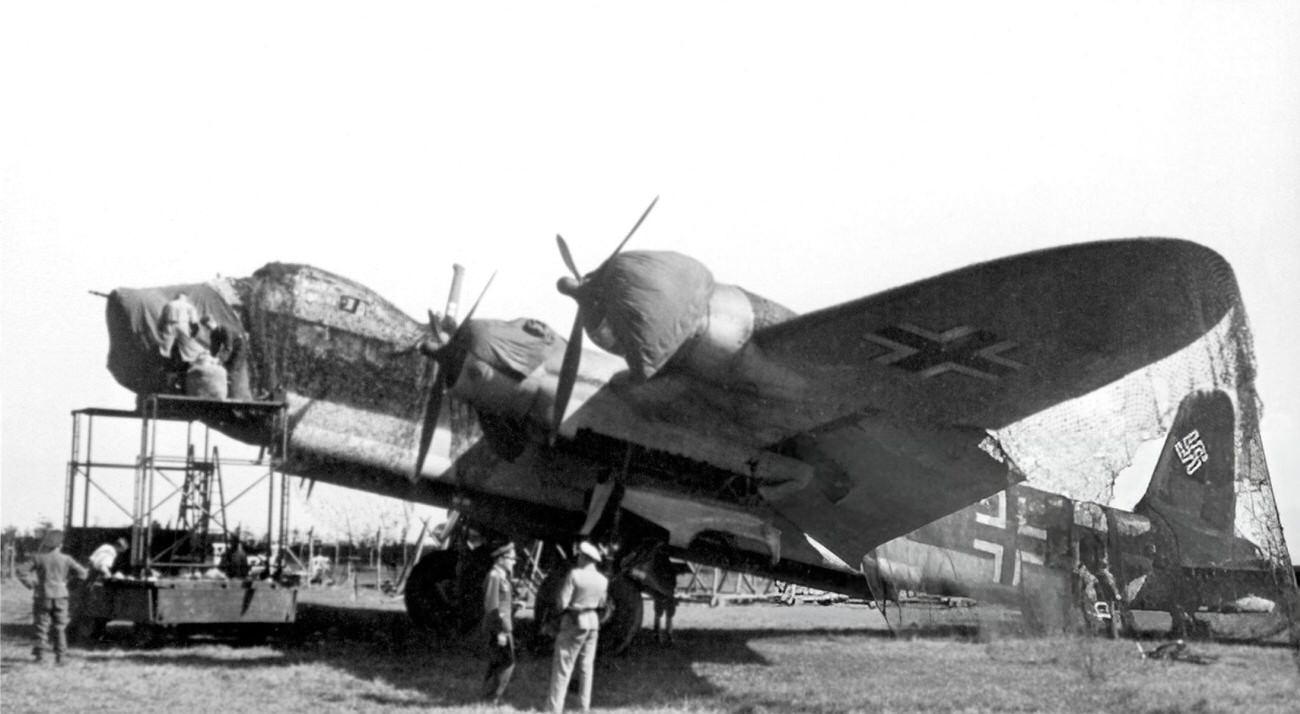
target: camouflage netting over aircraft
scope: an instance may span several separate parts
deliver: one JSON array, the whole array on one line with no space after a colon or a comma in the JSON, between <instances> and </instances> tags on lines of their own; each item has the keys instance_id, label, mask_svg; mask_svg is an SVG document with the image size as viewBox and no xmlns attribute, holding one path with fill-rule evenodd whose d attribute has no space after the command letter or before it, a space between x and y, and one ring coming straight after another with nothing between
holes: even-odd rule
<instances>
[{"instance_id":1,"label":"camouflage netting over aircraft","mask_svg":"<svg viewBox=\"0 0 1300 714\"><path fill-rule=\"evenodd\" d=\"M410 452L401 446L415 442L424 392L433 382L433 368L416 347L426 339L437 339L432 326L417 322L369 288L330 272L304 265L274 263L257 270L251 279L238 281L248 327L256 352L254 382L266 395L287 401L292 425L291 451L300 457L313 459L317 469L346 468L363 464L380 471L401 472L409 468ZM375 480L356 487L385 492L385 481Z\"/></svg>"},{"instance_id":2,"label":"camouflage netting over aircraft","mask_svg":"<svg viewBox=\"0 0 1300 714\"><path fill-rule=\"evenodd\" d=\"M1297 609L1292 563L1284 541L1259 431L1261 403L1255 389L1256 366L1249 323L1234 279L1229 276L1219 287L1233 306L1218 321L1207 321L1203 337L1185 348L1100 389L998 430L994 435L1031 486L1075 499L1144 512L1174 525L1181 565L1212 578L1215 571L1249 566L1239 549L1224 548L1214 551L1196 547L1197 535L1244 539L1256 547L1254 567L1272 568L1278 592L1290 593L1292 603L1276 603L1289 609L1294 622ZM1178 484L1152 483L1152 493L1164 488L1167 501L1155 503L1159 495L1142 496L1147 482L1129 485L1129 478L1151 476L1152 464L1140 464L1127 474L1143 446L1179 429L1180 408L1188 398L1211 404L1217 397L1223 404L1232 435L1229 453L1210 453L1217 446L1195 430L1169 435L1181 464L1173 464ZM1211 468L1200 468L1216 460L1224 460L1232 483L1211 483ZM1108 420L1097 419L1102 414L1114 416Z\"/></svg>"},{"instance_id":3,"label":"camouflage netting over aircraft","mask_svg":"<svg viewBox=\"0 0 1300 714\"><path fill-rule=\"evenodd\" d=\"M109 369L119 383L138 394L193 394L185 380L197 360L209 354L229 372L229 389L217 399L287 400L296 447L347 463L353 459L397 472L409 468L409 451L392 445L411 443L415 438L424 390L432 383L433 369L417 348L422 341L436 338L429 327L412 319L371 290L345 278L309 266L272 263L245 279L220 278L209 282L150 289L117 289L108 297L107 318L110 337ZM272 425L250 415L246 420L213 422L222 433L250 443L265 443ZM356 419L357 408L370 418ZM215 333L225 331L224 343Z\"/></svg>"}]
</instances>

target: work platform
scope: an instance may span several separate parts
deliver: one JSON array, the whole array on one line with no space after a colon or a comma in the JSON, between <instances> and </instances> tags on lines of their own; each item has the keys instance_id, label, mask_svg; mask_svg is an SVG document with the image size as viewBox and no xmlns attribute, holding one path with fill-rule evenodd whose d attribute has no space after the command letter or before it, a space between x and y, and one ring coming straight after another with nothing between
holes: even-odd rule
<instances>
[{"instance_id":1,"label":"work platform","mask_svg":"<svg viewBox=\"0 0 1300 714\"><path fill-rule=\"evenodd\" d=\"M96 547L123 537L130 546L118 557L113 578L98 578L74 595L74 614L99 631L109 620L130 621L151 638L162 632L237 625L286 625L296 619L297 587L281 581L283 562L274 563L273 554L283 553L289 513L288 478L279 468L288 442L284 403L214 400L167 395L141 396L136 410L89 408L73 411L72 454L68 467L64 512L65 550L84 563ZM265 549L264 567L251 571L234 557L236 541L252 546L254 540L231 524L230 508L265 488L266 537L256 540ZM256 451L256 458L222 457L210 425L236 422L268 424L262 444L230 444L230 451ZM104 431L103 419L117 423L113 444L121 454L122 422L138 422L139 447L131 461L95 458L96 424ZM105 508L126 522L121 528L90 524L91 514L102 519ZM227 479L238 481L242 489L228 497Z\"/></svg>"},{"instance_id":2,"label":"work platform","mask_svg":"<svg viewBox=\"0 0 1300 714\"><path fill-rule=\"evenodd\" d=\"M145 638L154 638L171 628L184 628L186 632L208 628L227 629L233 627L290 625L296 620L297 588L280 584L272 580L192 580L180 578L163 578L154 580L114 579L100 582L83 589L74 614L90 632L101 630L111 621L129 621L139 628Z\"/></svg>"}]
</instances>

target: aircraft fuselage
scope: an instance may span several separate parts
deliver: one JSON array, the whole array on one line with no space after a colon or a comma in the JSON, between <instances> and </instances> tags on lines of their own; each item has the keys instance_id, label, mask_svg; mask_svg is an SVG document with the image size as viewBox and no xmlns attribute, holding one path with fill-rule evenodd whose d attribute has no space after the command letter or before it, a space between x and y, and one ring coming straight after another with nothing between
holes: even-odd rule
<instances>
[{"instance_id":1,"label":"aircraft fuselage","mask_svg":"<svg viewBox=\"0 0 1300 714\"><path fill-rule=\"evenodd\" d=\"M1107 566L1126 599L1135 600L1154 571L1166 528L1148 517L1075 501L1021 483L875 548L860 564L840 561L760 497L752 475L578 431L553 441L547 430L566 342L535 321L492 322L497 329L517 331L530 354L514 356L513 370L491 355L467 349L448 382L451 406L437 423L430 455L418 477L411 478L422 414L435 380L434 363L418 348L427 341L443 345L449 337L411 318L369 288L309 266L271 264L248 279L229 281L224 290L246 333L246 375L251 397L286 401L289 424L288 451L281 455L285 471L305 478L462 511L472 519L518 538L567 538L577 532L595 485L615 471L623 472L622 507L682 557L857 596L881 598L886 590L913 589L942 594L1018 599L1026 588L1068 597L1072 568L1080 562L1080 544L1096 539L1112 557ZM678 354L676 366L742 390L747 383L784 379L748 341L756 326L787 318L789 311L733 286L719 286L712 296L712 321ZM568 415L621 374L623 360L604 352L586 351ZM249 422L212 424L234 437L256 443L264 439L270 425ZM115 372L121 383L142 394L167 388L146 375L127 380ZM114 338L110 363L129 362L138 345ZM110 330L120 320L110 299Z\"/></svg>"}]
</instances>

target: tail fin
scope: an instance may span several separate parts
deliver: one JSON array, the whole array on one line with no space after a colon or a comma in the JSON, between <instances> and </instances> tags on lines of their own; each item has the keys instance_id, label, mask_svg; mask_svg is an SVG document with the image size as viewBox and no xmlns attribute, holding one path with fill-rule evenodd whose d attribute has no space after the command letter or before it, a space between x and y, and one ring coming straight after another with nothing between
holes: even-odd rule
<instances>
[{"instance_id":1,"label":"tail fin","mask_svg":"<svg viewBox=\"0 0 1300 714\"><path fill-rule=\"evenodd\" d=\"M1219 567L1259 558L1257 547L1235 535L1236 420L1234 406L1227 393L1217 391L1196 391L1185 397L1179 408L1152 477L1148 490L1134 511L1166 524L1176 542L1180 564L1193 567Z\"/></svg>"}]
</instances>

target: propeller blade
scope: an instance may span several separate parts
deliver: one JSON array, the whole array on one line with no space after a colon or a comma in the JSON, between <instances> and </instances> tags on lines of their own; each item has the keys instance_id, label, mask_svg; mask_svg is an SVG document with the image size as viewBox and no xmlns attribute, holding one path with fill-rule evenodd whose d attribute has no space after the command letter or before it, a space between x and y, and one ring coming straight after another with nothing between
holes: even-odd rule
<instances>
[{"instance_id":1,"label":"propeller blade","mask_svg":"<svg viewBox=\"0 0 1300 714\"><path fill-rule=\"evenodd\" d=\"M568 402L575 384L582 350L584 317L582 305L579 301L577 313L563 360L557 388L552 421L552 434L557 433L564 416Z\"/></svg>"},{"instance_id":2,"label":"propeller blade","mask_svg":"<svg viewBox=\"0 0 1300 714\"><path fill-rule=\"evenodd\" d=\"M412 481L418 480L422 471L434 435L441 411L443 395L445 388L445 372L435 359L434 366L436 372L431 394L427 403L423 420L418 453L414 471L412 475Z\"/></svg>"},{"instance_id":3,"label":"propeller blade","mask_svg":"<svg viewBox=\"0 0 1300 714\"><path fill-rule=\"evenodd\" d=\"M560 291L572 295L578 304L577 312L561 367L552 418L552 436L557 434L575 385L581 356L584 327L584 318L583 279L573 260L567 244L558 233L556 239L563 260L577 281L577 286L573 288L562 286ZM622 241L600 267L602 267L620 252L634 234L657 203L660 197L656 196L651 202Z\"/></svg>"},{"instance_id":4,"label":"propeller blade","mask_svg":"<svg viewBox=\"0 0 1300 714\"><path fill-rule=\"evenodd\" d=\"M575 263L566 242L561 235L557 234L556 239L562 258L565 264L573 274L577 280L581 281L582 276Z\"/></svg>"},{"instance_id":5,"label":"propeller blade","mask_svg":"<svg viewBox=\"0 0 1300 714\"><path fill-rule=\"evenodd\" d=\"M496 274L495 270L485 285L480 294L460 325L462 327L470 321L482 300L492 283Z\"/></svg>"},{"instance_id":6,"label":"propeller blade","mask_svg":"<svg viewBox=\"0 0 1300 714\"><path fill-rule=\"evenodd\" d=\"M660 197L656 196L645 210L641 216L623 240L606 260L606 262L618 254L634 234L656 204Z\"/></svg>"}]
</instances>

